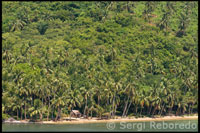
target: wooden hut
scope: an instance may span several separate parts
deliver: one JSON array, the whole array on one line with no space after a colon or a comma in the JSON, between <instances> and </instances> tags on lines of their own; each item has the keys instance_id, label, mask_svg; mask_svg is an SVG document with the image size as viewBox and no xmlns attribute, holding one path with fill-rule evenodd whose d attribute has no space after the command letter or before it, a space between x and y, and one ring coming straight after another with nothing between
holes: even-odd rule
<instances>
[{"instance_id":1,"label":"wooden hut","mask_svg":"<svg viewBox=\"0 0 200 133\"><path fill-rule=\"evenodd\" d=\"M77 110L72 110L70 114L72 118L73 117L80 118L82 116L80 112Z\"/></svg>"}]
</instances>

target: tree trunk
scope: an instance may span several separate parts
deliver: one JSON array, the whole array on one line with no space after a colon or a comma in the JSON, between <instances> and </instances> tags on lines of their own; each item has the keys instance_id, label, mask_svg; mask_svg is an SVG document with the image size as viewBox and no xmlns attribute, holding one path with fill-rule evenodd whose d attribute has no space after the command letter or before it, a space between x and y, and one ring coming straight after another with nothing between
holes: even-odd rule
<instances>
[{"instance_id":1,"label":"tree trunk","mask_svg":"<svg viewBox=\"0 0 200 133\"><path fill-rule=\"evenodd\" d=\"M84 110L84 115L86 115L86 111L87 103L87 99L86 97L86 102Z\"/></svg>"},{"instance_id":2,"label":"tree trunk","mask_svg":"<svg viewBox=\"0 0 200 133\"><path fill-rule=\"evenodd\" d=\"M40 111L39 115L40 113L40 121L42 121L42 113Z\"/></svg>"},{"instance_id":3,"label":"tree trunk","mask_svg":"<svg viewBox=\"0 0 200 133\"><path fill-rule=\"evenodd\" d=\"M92 115L93 111L91 111L91 118L92 120Z\"/></svg>"},{"instance_id":4,"label":"tree trunk","mask_svg":"<svg viewBox=\"0 0 200 133\"><path fill-rule=\"evenodd\" d=\"M116 113L117 108L117 104L115 107L114 118Z\"/></svg>"},{"instance_id":5,"label":"tree trunk","mask_svg":"<svg viewBox=\"0 0 200 133\"><path fill-rule=\"evenodd\" d=\"M61 117L59 117L61 120L62 114L62 108L60 108L59 116Z\"/></svg>"},{"instance_id":6,"label":"tree trunk","mask_svg":"<svg viewBox=\"0 0 200 133\"><path fill-rule=\"evenodd\" d=\"M49 110L48 108L47 117L47 122L49 119Z\"/></svg>"},{"instance_id":7,"label":"tree trunk","mask_svg":"<svg viewBox=\"0 0 200 133\"><path fill-rule=\"evenodd\" d=\"M190 113L192 114L193 110L193 105L195 104L192 104Z\"/></svg>"},{"instance_id":8,"label":"tree trunk","mask_svg":"<svg viewBox=\"0 0 200 133\"><path fill-rule=\"evenodd\" d=\"M43 113L41 111L41 122L43 118Z\"/></svg>"},{"instance_id":9,"label":"tree trunk","mask_svg":"<svg viewBox=\"0 0 200 133\"><path fill-rule=\"evenodd\" d=\"M115 107L114 109L115 105L115 95L114 95L112 107L112 115L111 115L113 119L114 115L114 113Z\"/></svg>"},{"instance_id":10,"label":"tree trunk","mask_svg":"<svg viewBox=\"0 0 200 133\"><path fill-rule=\"evenodd\" d=\"M183 116L185 114L185 110L183 108L182 112Z\"/></svg>"},{"instance_id":11,"label":"tree trunk","mask_svg":"<svg viewBox=\"0 0 200 133\"><path fill-rule=\"evenodd\" d=\"M149 115L150 115L152 108L152 102L149 110Z\"/></svg>"},{"instance_id":12,"label":"tree trunk","mask_svg":"<svg viewBox=\"0 0 200 133\"><path fill-rule=\"evenodd\" d=\"M123 118L125 115L125 113L128 105L129 97L128 95L128 98L124 107L123 113L122 116Z\"/></svg>"},{"instance_id":13,"label":"tree trunk","mask_svg":"<svg viewBox=\"0 0 200 133\"><path fill-rule=\"evenodd\" d=\"M190 116L191 110L191 105L189 103L188 112Z\"/></svg>"},{"instance_id":14,"label":"tree trunk","mask_svg":"<svg viewBox=\"0 0 200 133\"><path fill-rule=\"evenodd\" d=\"M17 110L17 121L18 119L18 108Z\"/></svg>"},{"instance_id":15,"label":"tree trunk","mask_svg":"<svg viewBox=\"0 0 200 133\"><path fill-rule=\"evenodd\" d=\"M176 115L178 115L179 107L176 112Z\"/></svg>"},{"instance_id":16,"label":"tree trunk","mask_svg":"<svg viewBox=\"0 0 200 133\"><path fill-rule=\"evenodd\" d=\"M161 110L160 114L161 116L164 109L165 103L164 103Z\"/></svg>"},{"instance_id":17,"label":"tree trunk","mask_svg":"<svg viewBox=\"0 0 200 133\"><path fill-rule=\"evenodd\" d=\"M156 107L154 107L152 114L153 116L157 108L157 104Z\"/></svg>"},{"instance_id":18,"label":"tree trunk","mask_svg":"<svg viewBox=\"0 0 200 133\"><path fill-rule=\"evenodd\" d=\"M22 110L23 108L21 104L21 121L22 119L22 114L23 116Z\"/></svg>"},{"instance_id":19,"label":"tree trunk","mask_svg":"<svg viewBox=\"0 0 200 133\"><path fill-rule=\"evenodd\" d=\"M140 117L143 109L144 108L141 108L140 113Z\"/></svg>"},{"instance_id":20,"label":"tree trunk","mask_svg":"<svg viewBox=\"0 0 200 133\"><path fill-rule=\"evenodd\" d=\"M136 115L137 113L137 108L138 108L136 104L135 111Z\"/></svg>"},{"instance_id":21,"label":"tree trunk","mask_svg":"<svg viewBox=\"0 0 200 133\"><path fill-rule=\"evenodd\" d=\"M26 101L24 104L24 115L26 121Z\"/></svg>"},{"instance_id":22,"label":"tree trunk","mask_svg":"<svg viewBox=\"0 0 200 133\"><path fill-rule=\"evenodd\" d=\"M131 100L126 111L125 116L127 116L129 109L132 103Z\"/></svg>"},{"instance_id":23,"label":"tree trunk","mask_svg":"<svg viewBox=\"0 0 200 133\"><path fill-rule=\"evenodd\" d=\"M48 102L49 100L48 105L48 109L47 118L47 122L49 120L49 116L50 108L50 99L48 95Z\"/></svg>"},{"instance_id":24,"label":"tree trunk","mask_svg":"<svg viewBox=\"0 0 200 133\"><path fill-rule=\"evenodd\" d=\"M74 108L71 108L70 115L70 122L71 120L71 113L73 109Z\"/></svg>"},{"instance_id":25,"label":"tree trunk","mask_svg":"<svg viewBox=\"0 0 200 133\"><path fill-rule=\"evenodd\" d=\"M70 113L70 122L71 120L71 111Z\"/></svg>"},{"instance_id":26,"label":"tree trunk","mask_svg":"<svg viewBox=\"0 0 200 133\"><path fill-rule=\"evenodd\" d=\"M57 121L60 114L60 108L58 106L58 111L56 115L56 121Z\"/></svg>"},{"instance_id":27,"label":"tree trunk","mask_svg":"<svg viewBox=\"0 0 200 133\"><path fill-rule=\"evenodd\" d=\"M169 107L168 112L170 114L172 110L172 107Z\"/></svg>"},{"instance_id":28,"label":"tree trunk","mask_svg":"<svg viewBox=\"0 0 200 133\"><path fill-rule=\"evenodd\" d=\"M51 118L54 119L54 115L53 117L54 113L54 105L53 107L52 114Z\"/></svg>"},{"instance_id":29,"label":"tree trunk","mask_svg":"<svg viewBox=\"0 0 200 133\"><path fill-rule=\"evenodd\" d=\"M100 96L98 94L98 107L100 103Z\"/></svg>"},{"instance_id":30,"label":"tree trunk","mask_svg":"<svg viewBox=\"0 0 200 133\"><path fill-rule=\"evenodd\" d=\"M43 104L44 101L42 97L42 110L44 105ZM43 117L43 113L41 109L41 120Z\"/></svg>"}]
</instances>

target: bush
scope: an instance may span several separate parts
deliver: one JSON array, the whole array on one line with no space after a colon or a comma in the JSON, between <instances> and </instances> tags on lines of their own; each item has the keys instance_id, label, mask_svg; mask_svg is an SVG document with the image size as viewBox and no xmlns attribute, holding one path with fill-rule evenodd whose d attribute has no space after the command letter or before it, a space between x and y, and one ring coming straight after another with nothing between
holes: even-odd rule
<instances>
[{"instance_id":1,"label":"bush","mask_svg":"<svg viewBox=\"0 0 200 133\"><path fill-rule=\"evenodd\" d=\"M5 120L9 118L10 116L7 114L2 113L2 120Z\"/></svg>"}]
</instances>

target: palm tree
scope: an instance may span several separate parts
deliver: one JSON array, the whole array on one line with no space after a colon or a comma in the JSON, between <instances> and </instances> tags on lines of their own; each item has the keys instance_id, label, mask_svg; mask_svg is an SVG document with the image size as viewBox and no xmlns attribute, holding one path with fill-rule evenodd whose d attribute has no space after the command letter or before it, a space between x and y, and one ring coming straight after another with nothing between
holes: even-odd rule
<instances>
[{"instance_id":1,"label":"palm tree","mask_svg":"<svg viewBox=\"0 0 200 133\"><path fill-rule=\"evenodd\" d=\"M91 90L90 97L90 101L88 105L88 116L90 111L91 117L92 120L93 112L97 112L97 108L95 108L95 103L96 105L94 98L94 93L95 89L93 87Z\"/></svg>"},{"instance_id":2,"label":"palm tree","mask_svg":"<svg viewBox=\"0 0 200 133\"><path fill-rule=\"evenodd\" d=\"M185 11L181 13L180 20L179 18L180 23L178 29L179 27L179 30L176 34L176 36L181 37L184 35L186 35L185 30L186 32L186 30L189 25L190 19L191 9L190 11L191 5L189 3L191 2L187 2L185 5Z\"/></svg>"},{"instance_id":3,"label":"palm tree","mask_svg":"<svg viewBox=\"0 0 200 133\"><path fill-rule=\"evenodd\" d=\"M85 101L84 114L84 116L87 114L89 113L86 113L86 110L88 110L88 101L89 91L84 88L86 87L83 87L79 89L82 91ZM87 116L88 118L88 115Z\"/></svg>"},{"instance_id":4,"label":"palm tree","mask_svg":"<svg viewBox=\"0 0 200 133\"><path fill-rule=\"evenodd\" d=\"M72 89L69 93L69 99L70 97L69 101L69 105L68 103L70 110L71 112L74 108L75 107L78 105L78 107L81 107L81 104L83 100L83 98L79 90L77 89L73 90ZM70 120L71 118L71 113L70 115Z\"/></svg>"},{"instance_id":5,"label":"palm tree","mask_svg":"<svg viewBox=\"0 0 200 133\"><path fill-rule=\"evenodd\" d=\"M42 101L39 99L35 99L34 102L34 106L30 108L30 115L31 117L35 115L39 114L40 121L42 121L43 115L42 116L43 112L47 111L46 110L46 107L42 105Z\"/></svg>"},{"instance_id":6,"label":"palm tree","mask_svg":"<svg viewBox=\"0 0 200 133\"><path fill-rule=\"evenodd\" d=\"M151 23L151 18L150 20L151 14L154 10L155 8L155 2L149 2L149 1L145 3L145 9L143 13L145 21L149 21L147 22Z\"/></svg>"},{"instance_id":7,"label":"palm tree","mask_svg":"<svg viewBox=\"0 0 200 133\"><path fill-rule=\"evenodd\" d=\"M128 97L124 107L124 110L122 116L125 117L127 116L129 109L132 103L132 97L133 99L135 95L135 91L134 84L129 83L125 89L126 96L127 94L128 96Z\"/></svg>"},{"instance_id":8,"label":"palm tree","mask_svg":"<svg viewBox=\"0 0 200 133\"><path fill-rule=\"evenodd\" d=\"M106 8L104 14L104 18L103 16L102 20L104 23L108 15L110 7L111 9L113 5L113 2L112 1L110 2L109 3L105 8Z\"/></svg>"},{"instance_id":9,"label":"palm tree","mask_svg":"<svg viewBox=\"0 0 200 133\"><path fill-rule=\"evenodd\" d=\"M50 84L51 83L47 82L46 87L47 87L46 94L46 101L48 101L47 105L48 103L47 116L47 122L49 119L49 115L51 107L51 101L50 96L51 98L51 93L52 93L50 88ZM48 77L47 76L47 78L48 78Z\"/></svg>"},{"instance_id":10,"label":"palm tree","mask_svg":"<svg viewBox=\"0 0 200 133\"><path fill-rule=\"evenodd\" d=\"M55 119L57 121L59 119L60 119L62 111L62 108L65 104L63 97L58 97L60 98L56 98L55 101L52 101L52 104L55 104L55 106L58 110L58 112Z\"/></svg>"},{"instance_id":11,"label":"palm tree","mask_svg":"<svg viewBox=\"0 0 200 133\"><path fill-rule=\"evenodd\" d=\"M167 2L166 5L165 13L164 13L161 21L158 25L162 31L162 29L165 29L165 35L167 35L168 29L169 31L170 19L175 10L174 5L174 3L172 2Z\"/></svg>"},{"instance_id":12,"label":"palm tree","mask_svg":"<svg viewBox=\"0 0 200 133\"><path fill-rule=\"evenodd\" d=\"M19 93L20 96L24 98L23 99L24 103L23 101L24 109L24 117L26 121L26 113L27 109L26 106L27 102L26 101L27 99L25 98L27 98L29 94L28 95L28 91L25 85L24 87L24 84L28 81L25 81L24 77L24 75L22 79L21 77L21 80L19 84L20 84ZM21 106L22 108L22 105Z\"/></svg>"},{"instance_id":13,"label":"palm tree","mask_svg":"<svg viewBox=\"0 0 200 133\"><path fill-rule=\"evenodd\" d=\"M14 96L13 99L14 101L12 103L12 109L13 111L17 111L17 121L19 119L19 115L20 105L20 101L21 101L18 96Z\"/></svg>"},{"instance_id":14,"label":"palm tree","mask_svg":"<svg viewBox=\"0 0 200 133\"><path fill-rule=\"evenodd\" d=\"M127 9L128 13L134 13L134 9L133 11L132 8L135 8L135 4L134 1L127 1L126 4Z\"/></svg>"},{"instance_id":15,"label":"palm tree","mask_svg":"<svg viewBox=\"0 0 200 133\"><path fill-rule=\"evenodd\" d=\"M13 24L10 30L11 31L13 31L22 30L26 24L24 21L20 20L15 20L17 21L13 22Z\"/></svg>"},{"instance_id":16,"label":"palm tree","mask_svg":"<svg viewBox=\"0 0 200 133\"><path fill-rule=\"evenodd\" d=\"M97 112L97 108L94 107L94 103L89 109L91 116L91 120L92 118L94 110L96 112Z\"/></svg>"},{"instance_id":17,"label":"palm tree","mask_svg":"<svg viewBox=\"0 0 200 133\"><path fill-rule=\"evenodd\" d=\"M48 23L44 22L40 22L37 27L37 29L41 35L44 35L46 31L48 28Z\"/></svg>"},{"instance_id":18,"label":"palm tree","mask_svg":"<svg viewBox=\"0 0 200 133\"><path fill-rule=\"evenodd\" d=\"M105 111L105 109L99 105L95 104L97 105L95 105L97 109L96 112L97 110L97 114L100 120L102 117L102 115Z\"/></svg>"}]
</instances>

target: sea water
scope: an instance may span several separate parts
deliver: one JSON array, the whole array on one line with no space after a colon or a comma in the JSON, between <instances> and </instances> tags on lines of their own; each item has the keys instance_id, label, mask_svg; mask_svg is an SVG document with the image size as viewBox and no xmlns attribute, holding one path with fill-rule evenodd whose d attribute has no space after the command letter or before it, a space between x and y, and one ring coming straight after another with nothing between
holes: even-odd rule
<instances>
[{"instance_id":1,"label":"sea water","mask_svg":"<svg viewBox=\"0 0 200 133\"><path fill-rule=\"evenodd\" d=\"M2 131L15 131L13 132L22 131L39 131L55 131L53 132L60 131L70 131L68 132L77 131L94 131L92 132L99 131L103 131L107 132L112 131L117 131L121 132L126 131L140 131L138 132L146 131L144 132L153 131L182 131L186 132L191 131L198 131L198 120L174 120L172 121L158 121L138 122L115 122L101 123L97 123L77 124L32 124L34 123L28 124L30 123L24 124L13 124L3 123L2 126Z\"/></svg>"}]
</instances>

